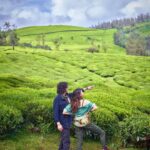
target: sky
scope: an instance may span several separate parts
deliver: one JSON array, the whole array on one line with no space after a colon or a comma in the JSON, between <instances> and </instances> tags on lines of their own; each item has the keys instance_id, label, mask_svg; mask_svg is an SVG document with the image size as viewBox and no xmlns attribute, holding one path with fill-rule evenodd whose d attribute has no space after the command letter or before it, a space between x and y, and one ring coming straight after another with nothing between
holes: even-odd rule
<instances>
[{"instance_id":1,"label":"sky","mask_svg":"<svg viewBox=\"0 0 150 150\"><path fill-rule=\"evenodd\" d=\"M32 26L43 25L56 25L54 24L62 25L66 25L83 26L88 27L95 24L106 21L110 21L114 19L124 18L131 17L135 17L139 14L144 13L150 13L150 0L0 0L0 25L4 25L4 22L8 21L12 24L14 24L18 27Z\"/></svg>"}]
</instances>

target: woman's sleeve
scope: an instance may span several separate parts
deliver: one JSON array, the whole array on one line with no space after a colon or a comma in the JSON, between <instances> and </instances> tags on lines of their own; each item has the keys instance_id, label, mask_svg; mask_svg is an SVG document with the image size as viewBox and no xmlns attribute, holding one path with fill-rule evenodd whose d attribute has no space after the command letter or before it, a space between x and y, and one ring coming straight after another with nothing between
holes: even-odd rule
<instances>
[{"instance_id":1,"label":"woman's sleeve","mask_svg":"<svg viewBox=\"0 0 150 150\"><path fill-rule=\"evenodd\" d=\"M89 101L88 106L88 111L90 111L96 104Z\"/></svg>"},{"instance_id":2,"label":"woman's sleeve","mask_svg":"<svg viewBox=\"0 0 150 150\"><path fill-rule=\"evenodd\" d=\"M72 114L71 105L72 104L68 104L64 109L64 111L63 112L68 114Z\"/></svg>"}]
</instances>

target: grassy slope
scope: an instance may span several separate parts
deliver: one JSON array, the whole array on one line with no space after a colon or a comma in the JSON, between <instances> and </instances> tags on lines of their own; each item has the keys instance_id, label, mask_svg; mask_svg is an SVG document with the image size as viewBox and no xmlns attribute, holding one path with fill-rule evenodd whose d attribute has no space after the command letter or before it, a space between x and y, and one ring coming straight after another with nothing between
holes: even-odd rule
<instances>
[{"instance_id":1,"label":"grassy slope","mask_svg":"<svg viewBox=\"0 0 150 150\"><path fill-rule=\"evenodd\" d=\"M64 80L69 82L70 90L80 86L81 87L88 85L95 85L95 90L86 93L86 97L97 103L97 105L110 112L112 116L117 116L121 114L125 115L129 113L137 112L141 115L150 110L150 104L149 102L150 96L149 92L150 88L150 63L149 65L150 58L146 57L126 56L124 50L113 44L113 34L116 30L89 30L91 31L69 32L61 32L50 34L46 34L46 44L50 45L53 49L52 51L48 51L37 49L33 49L17 47L14 52L10 47L0 47L0 102L16 107L20 107L20 102L22 106L25 101L39 101L46 104L51 105L53 99L55 95L55 90L57 82ZM31 42L36 45L36 35L30 35L33 33L39 34L39 32L49 32L54 31L54 29L47 30L48 27L35 27L30 28L20 29L18 32L22 42ZM95 45L104 44L107 48L107 54L103 53L103 48L100 49L100 53L96 53L92 54L85 51L91 45L89 41L87 41L87 37L95 37ZM67 42L61 45L60 50L56 50L51 40L61 36L63 37L63 42ZM68 29L67 26L58 26L58 28L54 27L56 31L64 30ZM75 27L71 27L71 30L80 29ZM30 34L27 36L22 36L25 34ZM69 37L74 36L73 40ZM0 145L7 144L2 142ZM36 28L40 28L38 32ZM33 141L37 138L33 137ZM11 147L11 143L7 145ZM68 51L63 50L68 48ZM13 143L14 144L13 140L9 140ZM92 150L96 150L96 147Z\"/></svg>"},{"instance_id":2,"label":"grassy slope","mask_svg":"<svg viewBox=\"0 0 150 150\"><path fill-rule=\"evenodd\" d=\"M53 43L53 40L57 38L62 38L61 43L60 50L66 50L64 49L78 51L85 50L90 47L92 46L90 40L88 40L88 37L94 39L94 44L95 46L99 45L100 47L100 51L103 52L103 47L106 47L110 54L111 53L125 53L123 49L113 44L113 34L116 30L113 29L109 30L98 30L86 28L79 27L65 26L48 26L46 27L31 27L20 29L17 31L20 36L21 40L21 42L25 42L30 43L34 45L39 44L36 39L38 38L36 37L42 33L45 33L45 44L50 45L54 50L55 48L55 47ZM78 31L78 32L76 31L77 29ZM70 38L73 37L73 39Z\"/></svg>"},{"instance_id":3,"label":"grassy slope","mask_svg":"<svg viewBox=\"0 0 150 150\"><path fill-rule=\"evenodd\" d=\"M52 25L48 26L34 26L22 28L18 29L17 32L18 34L23 36L26 35L38 34L43 33L48 33L61 31L76 30L90 30L89 28L79 27L73 26L57 25Z\"/></svg>"},{"instance_id":4,"label":"grassy slope","mask_svg":"<svg viewBox=\"0 0 150 150\"><path fill-rule=\"evenodd\" d=\"M145 36L149 36L150 34L150 22L147 22L145 23L136 24L136 25L132 27L128 27L124 28L127 30L124 30L130 32L131 31L135 31Z\"/></svg>"}]
</instances>

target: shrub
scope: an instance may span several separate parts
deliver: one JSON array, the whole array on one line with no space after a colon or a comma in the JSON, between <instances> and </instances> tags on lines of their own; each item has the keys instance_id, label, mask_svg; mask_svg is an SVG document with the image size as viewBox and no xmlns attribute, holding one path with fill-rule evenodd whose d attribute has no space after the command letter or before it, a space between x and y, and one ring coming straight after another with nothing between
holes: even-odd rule
<instances>
[{"instance_id":1,"label":"shrub","mask_svg":"<svg viewBox=\"0 0 150 150\"><path fill-rule=\"evenodd\" d=\"M51 50L51 47L47 46L49 45L45 45L44 44L43 49L47 50Z\"/></svg>"},{"instance_id":2,"label":"shrub","mask_svg":"<svg viewBox=\"0 0 150 150\"><path fill-rule=\"evenodd\" d=\"M72 40L74 40L74 37L72 36L69 38Z\"/></svg>"},{"instance_id":3,"label":"shrub","mask_svg":"<svg viewBox=\"0 0 150 150\"><path fill-rule=\"evenodd\" d=\"M149 116L145 115L141 115L143 116L132 116L127 118L122 122L120 124L120 128L122 139L126 145L126 143L130 143L136 141L137 137L144 137L148 135L150 135L150 120Z\"/></svg>"},{"instance_id":4,"label":"shrub","mask_svg":"<svg viewBox=\"0 0 150 150\"><path fill-rule=\"evenodd\" d=\"M111 139L113 135L117 132L117 129L119 125L118 124L118 119L114 114L109 111L105 109L102 108L96 111L96 112L92 114L92 118L93 122L94 122L103 129L106 133L107 137L109 137L109 139Z\"/></svg>"},{"instance_id":5,"label":"shrub","mask_svg":"<svg viewBox=\"0 0 150 150\"><path fill-rule=\"evenodd\" d=\"M48 106L35 102L31 102L27 104L25 109L23 111L23 116L26 124L31 124L35 127L38 127L42 129L47 132L49 129L54 127L53 115L51 106L48 107Z\"/></svg>"},{"instance_id":6,"label":"shrub","mask_svg":"<svg viewBox=\"0 0 150 150\"><path fill-rule=\"evenodd\" d=\"M43 45L37 45L35 46L34 47L34 48L38 48L48 50L52 50L50 49L52 48L47 45L41 46Z\"/></svg>"},{"instance_id":7,"label":"shrub","mask_svg":"<svg viewBox=\"0 0 150 150\"><path fill-rule=\"evenodd\" d=\"M22 115L20 111L12 107L2 104L0 104L0 136L5 136L12 131L13 131L19 127L23 121Z\"/></svg>"},{"instance_id":8,"label":"shrub","mask_svg":"<svg viewBox=\"0 0 150 150\"><path fill-rule=\"evenodd\" d=\"M57 50L59 50L59 48L61 44L62 40L59 38L55 38L57 39L53 39L53 42Z\"/></svg>"},{"instance_id":9,"label":"shrub","mask_svg":"<svg viewBox=\"0 0 150 150\"><path fill-rule=\"evenodd\" d=\"M20 46L25 47L34 48L38 48L47 50L51 50L51 47L47 45L38 45L34 46L30 43L23 43L21 44L20 45Z\"/></svg>"},{"instance_id":10,"label":"shrub","mask_svg":"<svg viewBox=\"0 0 150 150\"><path fill-rule=\"evenodd\" d=\"M33 47L31 43L23 43L19 45L25 47L29 47L32 48Z\"/></svg>"},{"instance_id":11,"label":"shrub","mask_svg":"<svg viewBox=\"0 0 150 150\"><path fill-rule=\"evenodd\" d=\"M88 52L94 53L95 52L99 52L98 48L96 47L90 47L89 49L88 47Z\"/></svg>"}]
</instances>

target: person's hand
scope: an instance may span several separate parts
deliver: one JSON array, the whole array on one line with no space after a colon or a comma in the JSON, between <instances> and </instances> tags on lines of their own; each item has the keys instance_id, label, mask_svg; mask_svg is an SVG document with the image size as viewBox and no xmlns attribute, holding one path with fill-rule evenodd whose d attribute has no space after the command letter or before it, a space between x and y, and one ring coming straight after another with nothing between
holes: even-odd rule
<instances>
[{"instance_id":1,"label":"person's hand","mask_svg":"<svg viewBox=\"0 0 150 150\"><path fill-rule=\"evenodd\" d=\"M89 86L85 88L88 90L90 90L94 88L94 86Z\"/></svg>"},{"instance_id":2,"label":"person's hand","mask_svg":"<svg viewBox=\"0 0 150 150\"><path fill-rule=\"evenodd\" d=\"M57 125L57 129L61 132L63 131L63 127L58 121Z\"/></svg>"}]
</instances>

